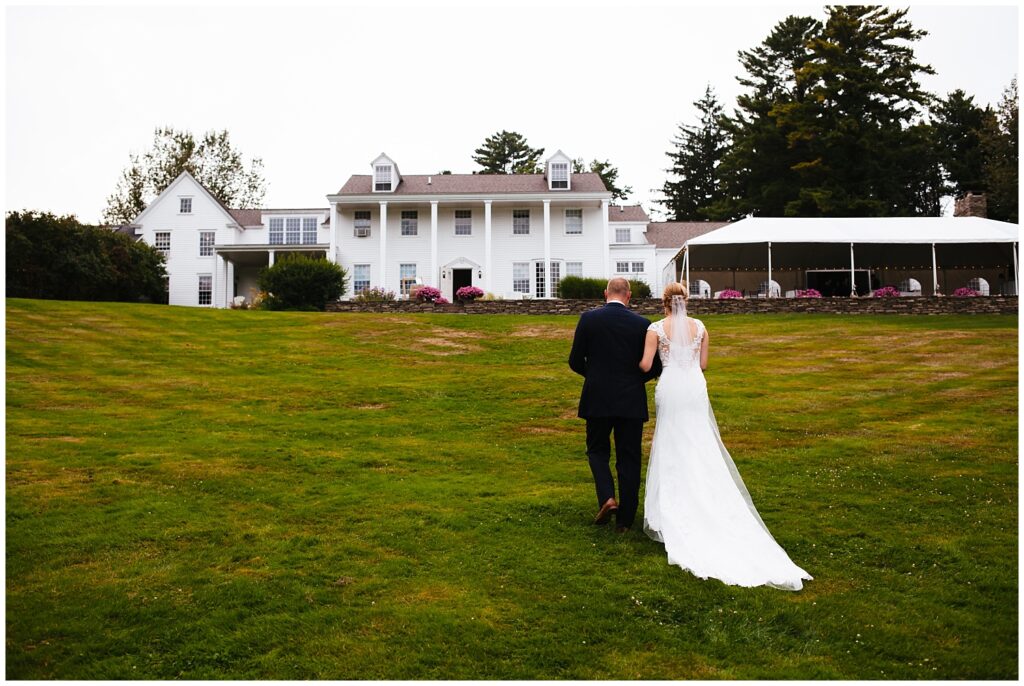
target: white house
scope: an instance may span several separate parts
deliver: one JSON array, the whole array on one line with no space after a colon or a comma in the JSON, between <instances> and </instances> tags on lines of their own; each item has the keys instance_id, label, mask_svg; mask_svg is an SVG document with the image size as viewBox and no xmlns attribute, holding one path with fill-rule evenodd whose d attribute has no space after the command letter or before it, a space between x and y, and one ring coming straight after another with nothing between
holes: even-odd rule
<instances>
[{"instance_id":1,"label":"white house","mask_svg":"<svg viewBox=\"0 0 1024 686\"><path fill-rule=\"evenodd\" d=\"M655 290L661 289L662 251L674 258L682 244L664 248L646 238L653 225L640 206L611 206L611 194L596 173L571 174L572 160L559 150L546 161L543 174L519 175L448 174L438 175L402 175L396 162L383 153L371 162L370 174L351 176L337 193L327 195L328 208L231 210L220 203L188 173L181 174L127 229L167 255L169 304L226 307L236 298L249 299L255 292L258 271L286 252L320 254L342 265L351 275L346 299L366 288L379 287L406 297L414 284L436 285L450 301L459 287L471 285L506 299L555 297L559 280L566 275L606 278L617 275L644 280Z\"/></svg>"}]
</instances>

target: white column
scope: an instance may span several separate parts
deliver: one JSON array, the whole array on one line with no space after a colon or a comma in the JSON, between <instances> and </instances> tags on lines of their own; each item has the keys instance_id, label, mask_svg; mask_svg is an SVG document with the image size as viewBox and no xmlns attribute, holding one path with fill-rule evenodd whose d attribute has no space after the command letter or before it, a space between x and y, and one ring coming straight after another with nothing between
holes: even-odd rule
<instances>
[{"instance_id":1,"label":"white column","mask_svg":"<svg viewBox=\"0 0 1024 686\"><path fill-rule=\"evenodd\" d=\"M766 297L771 298L772 267L771 243L769 240L768 245L768 281L766 293Z\"/></svg>"},{"instance_id":2,"label":"white column","mask_svg":"<svg viewBox=\"0 0 1024 686\"><path fill-rule=\"evenodd\" d=\"M553 283L551 271L551 243L550 220L550 200L543 200L543 244L545 268L545 277L544 292L546 298L552 298L554 295L552 287Z\"/></svg>"},{"instance_id":3,"label":"white column","mask_svg":"<svg viewBox=\"0 0 1024 686\"><path fill-rule=\"evenodd\" d=\"M932 257L933 279L933 295L939 295L939 286L937 273L937 269L936 248L934 242L932 245Z\"/></svg>"},{"instance_id":4,"label":"white column","mask_svg":"<svg viewBox=\"0 0 1024 686\"><path fill-rule=\"evenodd\" d=\"M602 234L604 242L603 248L604 268L604 278L609 280L612 274L610 261L611 261L610 253L611 237L609 234L609 220L608 218L609 200L601 200L601 217Z\"/></svg>"},{"instance_id":5,"label":"white column","mask_svg":"<svg viewBox=\"0 0 1024 686\"><path fill-rule=\"evenodd\" d=\"M850 263L851 285L851 297L856 297L855 273L854 250L854 245L851 241L850 248L850 257L851 261Z\"/></svg>"},{"instance_id":6,"label":"white column","mask_svg":"<svg viewBox=\"0 0 1024 686\"><path fill-rule=\"evenodd\" d=\"M220 254L215 254L214 266L211 278L211 305L215 308L223 307L223 298L220 293L220 285L223 259Z\"/></svg>"},{"instance_id":7,"label":"white column","mask_svg":"<svg viewBox=\"0 0 1024 686\"><path fill-rule=\"evenodd\" d=\"M1019 278L1018 259L1017 250L1017 244L1015 241L1012 245L1014 276L1014 291L1013 295L1019 295L1019 290L1018 286Z\"/></svg>"},{"instance_id":8,"label":"white column","mask_svg":"<svg viewBox=\"0 0 1024 686\"><path fill-rule=\"evenodd\" d=\"M387 223L387 201L380 201L379 231L380 235L379 252L379 263L377 279L379 287L386 288L386 261Z\"/></svg>"},{"instance_id":9,"label":"white column","mask_svg":"<svg viewBox=\"0 0 1024 686\"><path fill-rule=\"evenodd\" d=\"M275 250L269 250L268 253L268 266L273 266L275 263Z\"/></svg>"},{"instance_id":10,"label":"white column","mask_svg":"<svg viewBox=\"0 0 1024 686\"><path fill-rule=\"evenodd\" d=\"M329 248L328 261L334 263L338 263L337 250L337 207L336 203L330 203L329 234Z\"/></svg>"},{"instance_id":11,"label":"white column","mask_svg":"<svg viewBox=\"0 0 1024 686\"><path fill-rule=\"evenodd\" d=\"M230 261L226 261L226 290L228 306L232 305L233 298L238 296L234 289L235 280L234 279L234 263Z\"/></svg>"},{"instance_id":12,"label":"white column","mask_svg":"<svg viewBox=\"0 0 1024 686\"><path fill-rule=\"evenodd\" d=\"M485 292L493 292L492 263L492 220L491 216L492 200L484 200L484 248L485 252L484 261L484 288Z\"/></svg>"},{"instance_id":13,"label":"white column","mask_svg":"<svg viewBox=\"0 0 1024 686\"><path fill-rule=\"evenodd\" d=\"M690 249L691 248L687 247L683 258L684 261L685 279L687 291L688 293L690 289L689 281L690 279L689 271L690 263L689 254L690 256Z\"/></svg>"},{"instance_id":14,"label":"white column","mask_svg":"<svg viewBox=\"0 0 1024 686\"><path fill-rule=\"evenodd\" d=\"M429 284L439 288L440 286L440 280L438 270L438 201L431 201L431 246L430 269L430 279Z\"/></svg>"}]
</instances>

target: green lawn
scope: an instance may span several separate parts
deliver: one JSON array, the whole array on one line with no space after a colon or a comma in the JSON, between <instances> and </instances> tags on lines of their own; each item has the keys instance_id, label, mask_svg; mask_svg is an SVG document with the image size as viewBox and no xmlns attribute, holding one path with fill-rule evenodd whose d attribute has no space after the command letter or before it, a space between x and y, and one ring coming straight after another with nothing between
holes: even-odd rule
<instances>
[{"instance_id":1,"label":"green lawn","mask_svg":"<svg viewBox=\"0 0 1024 686\"><path fill-rule=\"evenodd\" d=\"M565 365L576 317L381 315L217 311L159 306L7 300L6 677L24 679L168 678L749 679L1015 679L1018 674L1017 317L883 317L812 315L707 316L712 345L708 382L721 430L765 522L793 559L816 578L801 592L726 587L667 566L663 548L636 530L625 536L588 524L596 507L575 406L581 381Z\"/></svg>"}]
</instances>

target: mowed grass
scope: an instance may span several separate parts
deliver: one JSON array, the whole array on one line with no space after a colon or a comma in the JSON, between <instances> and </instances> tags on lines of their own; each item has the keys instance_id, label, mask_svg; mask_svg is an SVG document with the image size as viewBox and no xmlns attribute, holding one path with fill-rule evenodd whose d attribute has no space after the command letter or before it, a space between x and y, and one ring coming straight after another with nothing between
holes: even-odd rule
<instances>
[{"instance_id":1,"label":"mowed grass","mask_svg":"<svg viewBox=\"0 0 1024 686\"><path fill-rule=\"evenodd\" d=\"M126 305L7 300L6 677L22 679L170 678L733 679L953 679L1018 677L1017 317L707 316L712 344L708 383L722 434L767 525L792 558L815 577L801 592L732 588L667 565L663 548L636 530L622 537L589 523L596 506L576 404L581 381L565 365L576 317L266 313Z\"/></svg>"}]
</instances>

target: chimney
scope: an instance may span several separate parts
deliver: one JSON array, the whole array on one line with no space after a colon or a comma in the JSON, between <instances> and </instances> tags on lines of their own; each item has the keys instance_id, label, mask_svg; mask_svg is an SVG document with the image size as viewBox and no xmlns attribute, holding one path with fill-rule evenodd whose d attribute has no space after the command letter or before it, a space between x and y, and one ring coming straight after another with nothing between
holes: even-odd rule
<instances>
[{"instance_id":1,"label":"chimney","mask_svg":"<svg viewBox=\"0 0 1024 686\"><path fill-rule=\"evenodd\" d=\"M427 180L428 185L432 185L432 177L430 176L428 176L428 182Z\"/></svg>"},{"instance_id":2,"label":"chimney","mask_svg":"<svg viewBox=\"0 0 1024 686\"><path fill-rule=\"evenodd\" d=\"M987 198L985 193L976 193L969 190L965 195L955 200L953 217L974 217L987 218Z\"/></svg>"}]
</instances>

